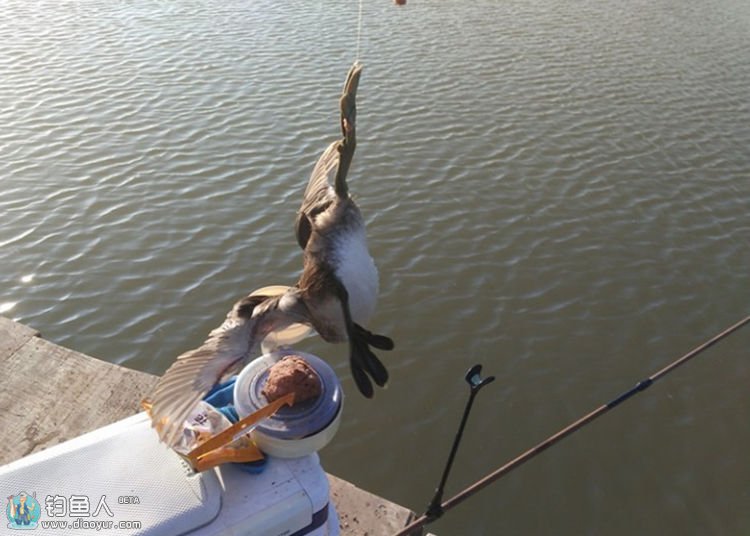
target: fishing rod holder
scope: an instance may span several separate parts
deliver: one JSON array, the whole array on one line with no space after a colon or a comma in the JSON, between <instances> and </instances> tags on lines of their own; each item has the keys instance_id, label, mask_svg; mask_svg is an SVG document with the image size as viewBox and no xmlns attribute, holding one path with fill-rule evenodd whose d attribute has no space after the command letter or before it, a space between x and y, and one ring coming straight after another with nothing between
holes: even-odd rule
<instances>
[{"instance_id":1,"label":"fishing rod holder","mask_svg":"<svg viewBox=\"0 0 750 536\"><path fill-rule=\"evenodd\" d=\"M457 432L440 482L430 503L424 515L431 521L441 517L444 511L442 505L442 500L445 486L456 454L463 435L464 429L475 398L478 393L482 388L495 380L495 376L489 376L483 379L481 376L482 364L476 364L467 371L465 375L465 379L470 388L470 394Z\"/></svg>"}]
</instances>

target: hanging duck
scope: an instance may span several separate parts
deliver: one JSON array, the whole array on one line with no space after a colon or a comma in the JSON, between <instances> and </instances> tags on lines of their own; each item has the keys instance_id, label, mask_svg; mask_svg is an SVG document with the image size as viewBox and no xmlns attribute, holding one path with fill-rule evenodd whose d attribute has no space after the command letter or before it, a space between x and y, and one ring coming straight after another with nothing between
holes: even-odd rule
<instances>
[{"instance_id":1,"label":"hanging duck","mask_svg":"<svg viewBox=\"0 0 750 536\"><path fill-rule=\"evenodd\" d=\"M367 246L364 221L357 205L349 194L346 178L356 146L356 95L362 67L356 62L348 73L340 101L342 139L331 144L320 157L311 175L295 225L297 240L304 253L303 272L294 287L272 287L272 292L257 291L235 303L221 327L214 329L200 347L180 355L159 381L149 399L152 422L162 440L171 445L175 442L190 411L223 376L239 369L255 357L263 341L301 325L310 327L325 340L332 343L348 342L352 376L360 392L370 399L374 394L372 382L382 387L388 380L388 371L371 349L390 350L395 346L390 338L372 333L364 327L375 309L378 291L378 272Z\"/></svg>"}]
</instances>

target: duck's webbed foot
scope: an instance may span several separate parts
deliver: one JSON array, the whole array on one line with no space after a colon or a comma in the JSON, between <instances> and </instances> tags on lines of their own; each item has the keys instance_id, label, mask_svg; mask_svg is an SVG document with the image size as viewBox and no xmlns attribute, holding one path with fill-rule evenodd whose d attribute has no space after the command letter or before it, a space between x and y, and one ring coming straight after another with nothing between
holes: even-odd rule
<instances>
[{"instance_id":1,"label":"duck's webbed foot","mask_svg":"<svg viewBox=\"0 0 750 536\"><path fill-rule=\"evenodd\" d=\"M350 334L350 363L353 377L358 388L365 397L372 398L374 393L370 377L378 386L384 387L388 380L388 373L386 368L376 355L371 351L370 346L382 350L392 350L394 346L393 340L386 336L374 334L353 322L353 328Z\"/></svg>"}]
</instances>

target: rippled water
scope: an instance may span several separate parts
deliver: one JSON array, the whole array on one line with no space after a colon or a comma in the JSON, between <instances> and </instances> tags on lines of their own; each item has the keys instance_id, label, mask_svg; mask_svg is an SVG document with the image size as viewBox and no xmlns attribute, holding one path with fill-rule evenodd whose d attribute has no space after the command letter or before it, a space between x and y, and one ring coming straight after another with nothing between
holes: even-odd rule
<instances>
[{"instance_id":1,"label":"rippled water","mask_svg":"<svg viewBox=\"0 0 750 536\"><path fill-rule=\"evenodd\" d=\"M499 380L479 395L447 493L452 493L626 388L749 312L750 242L750 4L737 0L531 1L411 1L402 9L384 0L363 3L358 150L349 180L368 221L371 249L381 269L381 301L371 328L394 336L398 349L385 357L393 375L390 388L367 402L354 393L343 346L305 345L333 361L349 392L342 430L322 455L327 470L421 512L436 484L467 394L462 372L477 361ZM214 1L210 2L5 2L0 22L0 313L33 326L53 341L128 367L161 374L177 354L197 345L222 319L234 300L260 285L294 282L302 264L291 226L313 161L337 133L337 97L357 47L357 2ZM741 332L648 391L448 514L431 529L440 534L745 534L750 532L750 332Z\"/></svg>"}]
</instances>

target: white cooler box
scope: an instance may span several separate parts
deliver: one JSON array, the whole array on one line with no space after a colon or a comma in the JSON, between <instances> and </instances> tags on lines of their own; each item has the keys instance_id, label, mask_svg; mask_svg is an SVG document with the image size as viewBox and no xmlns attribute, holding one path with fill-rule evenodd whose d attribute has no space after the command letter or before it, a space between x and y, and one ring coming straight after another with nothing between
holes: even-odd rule
<instances>
[{"instance_id":1,"label":"white cooler box","mask_svg":"<svg viewBox=\"0 0 750 536\"><path fill-rule=\"evenodd\" d=\"M37 524L57 535L98 534L172 536L187 534L194 536L232 535L237 536L339 536L338 519L333 505L329 503L329 483L316 454L294 459L268 458L264 472L250 475L230 463L196 475L176 453L158 441L146 413L141 413L0 467L0 486L5 497L25 493L38 501ZM10 510L6 498L6 513Z\"/></svg>"}]
</instances>

